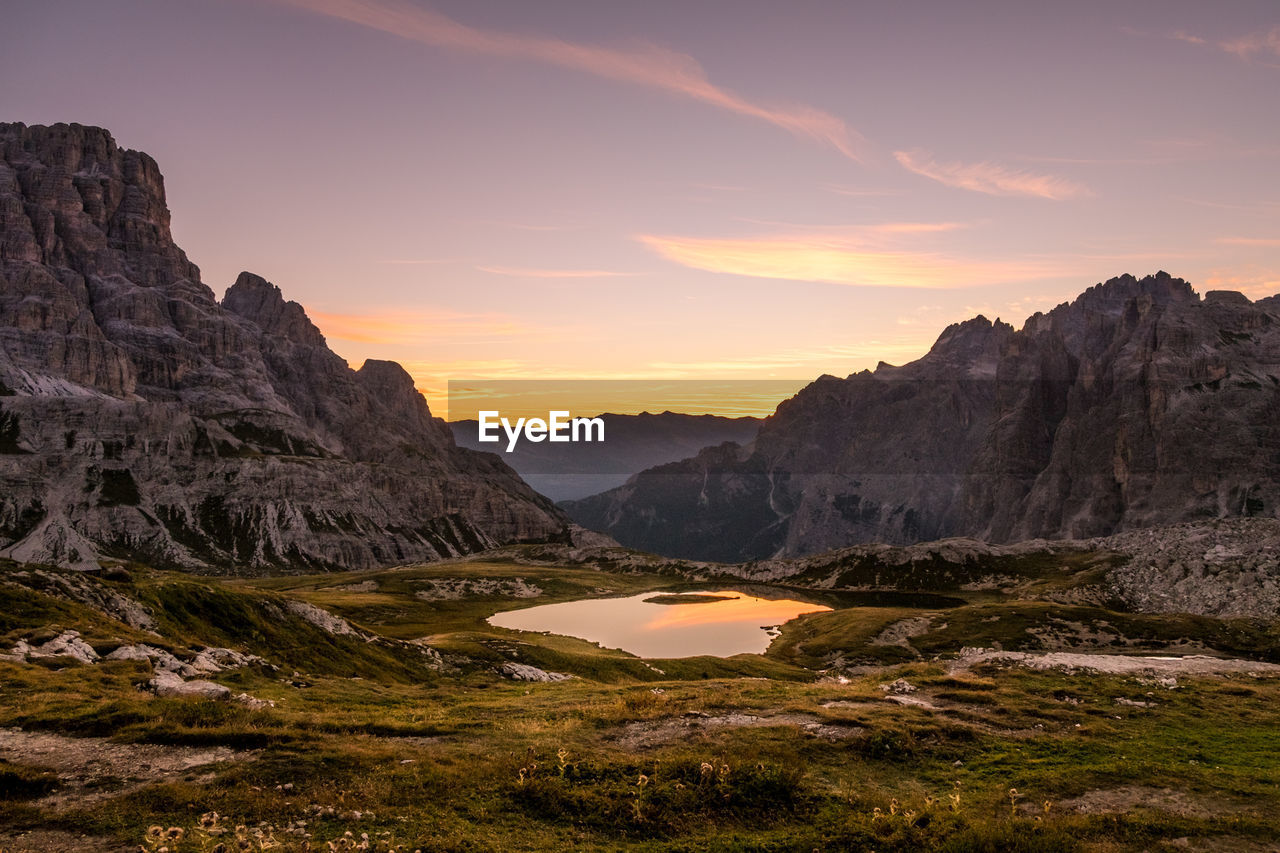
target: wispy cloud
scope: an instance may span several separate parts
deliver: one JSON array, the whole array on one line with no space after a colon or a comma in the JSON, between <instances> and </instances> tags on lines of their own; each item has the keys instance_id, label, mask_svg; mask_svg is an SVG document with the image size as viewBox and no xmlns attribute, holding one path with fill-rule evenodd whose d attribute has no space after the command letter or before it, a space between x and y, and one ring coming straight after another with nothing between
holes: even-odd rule
<instances>
[{"instance_id":1,"label":"wispy cloud","mask_svg":"<svg viewBox=\"0 0 1280 853\"><path fill-rule=\"evenodd\" d=\"M866 197L884 197L902 195L904 191L895 189L870 189L829 183L820 185L820 189L838 195L861 198Z\"/></svg>"},{"instance_id":2,"label":"wispy cloud","mask_svg":"<svg viewBox=\"0 0 1280 853\"><path fill-rule=\"evenodd\" d=\"M534 337L545 334L547 330L501 314L473 314L461 312L404 309L373 313L345 313L308 311L309 316L327 338L351 342L395 345L408 344L438 343L443 339L471 344Z\"/></svg>"},{"instance_id":3,"label":"wispy cloud","mask_svg":"<svg viewBox=\"0 0 1280 853\"><path fill-rule=\"evenodd\" d=\"M382 265L409 265L413 266L422 265L443 265L457 262L457 259L447 258L424 258L420 259L408 258L393 258L389 259L378 259L373 262Z\"/></svg>"},{"instance_id":4,"label":"wispy cloud","mask_svg":"<svg viewBox=\"0 0 1280 853\"><path fill-rule=\"evenodd\" d=\"M889 359L899 364L918 358L929 350L939 328L930 331L890 334L860 341L858 345L831 345L808 348L785 348L766 353L736 354L731 358L674 362L660 361L650 362L649 367L652 373L686 378L703 376L730 377L741 375L755 377L770 372L813 377L823 372L843 372L872 366L881 360Z\"/></svg>"},{"instance_id":5,"label":"wispy cloud","mask_svg":"<svg viewBox=\"0 0 1280 853\"><path fill-rule=\"evenodd\" d=\"M845 233L787 234L742 238L707 238L663 235L637 235L637 239L664 258L687 267L712 272L773 279L820 282L845 285L905 288L946 289L1052 277L1064 274L1064 266L1040 259L990 261L895 247L892 236L919 232L860 229Z\"/></svg>"},{"instance_id":6,"label":"wispy cloud","mask_svg":"<svg viewBox=\"0 0 1280 853\"><path fill-rule=\"evenodd\" d=\"M895 151L895 157L902 166L910 171L952 187L999 196L1027 196L1058 200L1090 195L1090 191L1082 185L1061 177L1031 173L1023 170L1013 169L989 162L965 163L935 161L927 151Z\"/></svg>"},{"instance_id":7,"label":"wispy cloud","mask_svg":"<svg viewBox=\"0 0 1280 853\"><path fill-rule=\"evenodd\" d=\"M833 148L852 160L861 161L865 140L839 117L804 104L779 106L757 103L712 83L694 57L650 44L640 44L627 48L602 47L542 36L504 32L473 27L403 0L276 0L315 13L341 19L428 45L487 55L521 59L579 71L606 79L654 88L747 117L760 120Z\"/></svg>"},{"instance_id":8,"label":"wispy cloud","mask_svg":"<svg viewBox=\"0 0 1280 853\"><path fill-rule=\"evenodd\" d=\"M570 279L624 277L631 277L641 275L641 273L594 269L553 269L499 266L477 266L479 271L502 276L544 279Z\"/></svg>"},{"instance_id":9,"label":"wispy cloud","mask_svg":"<svg viewBox=\"0 0 1280 853\"><path fill-rule=\"evenodd\" d=\"M1121 28L1127 34L1144 37L1161 37L1199 46L1211 46L1234 55L1241 60L1247 62L1257 61L1272 67L1280 68L1280 65L1269 59L1280 58L1280 25L1266 30L1261 30L1230 39L1216 41L1182 30L1160 33L1155 33L1129 28ZM1259 57L1269 57L1266 61Z\"/></svg>"},{"instance_id":10,"label":"wispy cloud","mask_svg":"<svg viewBox=\"0 0 1280 853\"><path fill-rule=\"evenodd\" d=\"M733 216L734 221L755 225L787 229L791 231L810 233L822 233L842 235L852 238L904 234L932 233L951 231L968 227L966 223L948 221L940 222L914 221L897 221L855 226L812 223L801 223L783 220Z\"/></svg>"},{"instance_id":11,"label":"wispy cloud","mask_svg":"<svg viewBox=\"0 0 1280 853\"><path fill-rule=\"evenodd\" d=\"M1253 247L1280 247L1280 238L1226 237L1220 237L1215 242L1222 244Z\"/></svg>"},{"instance_id":12,"label":"wispy cloud","mask_svg":"<svg viewBox=\"0 0 1280 853\"><path fill-rule=\"evenodd\" d=\"M479 225L494 226L532 232L563 232L583 230L586 226L581 224L565 223L540 223L485 219L475 220Z\"/></svg>"},{"instance_id":13,"label":"wispy cloud","mask_svg":"<svg viewBox=\"0 0 1280 853\"><path fill-rule=\"evenodd\" d=\"M1219 47L1243 60L1248 61L1255 59L1259 54L1280 58L1280 25L1269 30L1252 33L1238 38L1220 42Z\"/></svg>"}]
</instances>

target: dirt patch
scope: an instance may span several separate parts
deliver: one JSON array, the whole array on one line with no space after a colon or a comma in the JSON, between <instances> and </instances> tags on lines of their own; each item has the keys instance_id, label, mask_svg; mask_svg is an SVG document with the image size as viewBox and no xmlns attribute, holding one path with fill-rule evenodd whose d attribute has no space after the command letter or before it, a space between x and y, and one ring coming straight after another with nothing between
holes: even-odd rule
<instances>
[{"instance_id":1,"label":"dirt patch","mask_svg":"<svg viewBox=\"0 0 1280 853\"><path fill-rule=\"evenodd\" d=\"M1206 819L1225 814L1243 811L1241 807L1220 799L1175 789L1138 786L1127 786L1113 789L1100 789L1087 792L1079 797L1061 801L1058 805L1065 809L1086 814L1126 813L1138 808L1153 810L1186 817Z\"/></svg>"},{"instance_id":2,"label":"dirt patch","mask_svg":"<svg viewBox=\"0 0 1280 853\"><path fill-rule=\"evenodd\" d=\"M871 640L871 645L884 646L898 646L912 651L916 651L909 642L911 638L928 633L932 628L932 618L925 616L899 620L885 627L876 637ZM940 628L947 627L943 624Z\"/></svg>"},{"instance_id":3,"label":"dirt patch","mask_svg":"<svg viewBox=\"0 0 1280 853\"><path fill-rule=\"evenodd\" d=\"M917 695L891 694L884 697L888 701L893 702L903 706L916 707L928 710L940 710L938 706L926 698Z\"/></svg>"},{"instance_id":4,"label":"dirt patch","mask_svg":"<svg viewBox=\"0 0 1280 853\"><path fill-rule=\"evenodd\" d=\"M1071 653L1063 652L1036 653L1014 652L970 648L962 650L960 656L948 666L951 673L962 671L983 663L1009 663L1039 670L1054 669L1077 670L1126 675L1202 675L1247 674L1257 676L1280 676L1280 664L1239 659L1217 658L1200 655L1165 657Z\"/></svg>"},{"instance_id":5,"label":"dirt patch","mask_svg":"<svg viewBox=\"0 0 1280 853\"><path fill-rule=\"evenodd\" d=\"M326 591L364 593L377 591L379 588L379 583L375 580L371 579L359 582L320 588Z\"/></svg>"},{"instance_id":6,"label":"dirt patch","mask_svg":"<svg viewBox=\"0 0 1280 853\"><path fill-rule=\"evenodd\" d=\"M0 852L5 853L57 853L57 851L77 851L77 853L131 853L139 848L136 844L122 844L103 837L81 835L53 830L33 830L12 835L0 832Z\"/></svg>"},{"instance_id":7,"label":"dirt patch","mask_svg":"<svg viewBox=\"0 0 1280 853\"><path fill-rule=\"evenodd\" d=\"M46 732L31 732L18 729L0 729L0 757L12 763L43 768L57 774L61 785L59 790L32 804L55 810L113 797L145 786L153 782L177 779L209 780L213 773L196 771L222 762L247 760L255 756L257 752L233 750L227 747L186 747L145 744L118 744L99 738L74 738Z\"/></svg>"},{"instance_id":8,"label":"dirt patch","mask_svg":"<svg viewBox=\"0 0 1280 853\"><path fill-rule=\"evenodd\" d=\"M806 734L826 740L834 741L852 737L864 731L862 726L825 720L815 715L797 714L756 715L739 713L712 716L694 712L681 717L635 722L624 725L621 731L612 738L619 746L632 751L653 748L701 734L724 729L781 726L795 726Z\"/></svg>"}]
</instances>

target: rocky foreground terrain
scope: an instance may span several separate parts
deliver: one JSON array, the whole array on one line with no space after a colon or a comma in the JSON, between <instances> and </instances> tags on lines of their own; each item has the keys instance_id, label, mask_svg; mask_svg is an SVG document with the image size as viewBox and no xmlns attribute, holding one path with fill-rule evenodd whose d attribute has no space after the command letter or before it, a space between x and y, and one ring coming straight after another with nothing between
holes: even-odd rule
<instances>
[{"instance_id":1,"label":"rocky foreground terrain","mask_svg":"<svg viewBox=\"0 0 1280 853\"><path fill-rule=\"evenodd\" d=\"M670 556L731 562L813 554L865 542L904 544L961 536L1001 543L1038 539L1086 539L1156 526L1233 517L1276 518L1280 505L1280 296L1252 302L1240 293L1213 290L1201 298L1188 283L1162 272L1139 280L1127 274L1091 288L1072 302L1027 319L1021 330L981 317L945 329L927 356L903 366L885 365L841 379L825 375L779 406L750 445L723 444L685 460L644 471L619 489L564 505L573 518L632 547Z\"/></svg>"},{"instance_id":2,"label":"rocky foreground terrain","mask_svg":"<svg viewBox=\"0 0 1280 853\"><path fill-rule=\"evenodd\" d=\"M460 449L397 363L370 361L354 371L327 344L302 308L257 274L242 273L220 302L172 238L161 170L147 154L120 148L106 130L72 124L45 127L0 123L0 555L20 561L95 568L100 556L126 557L157 565L243 572L288 568L363 568L468 553L502 543L565 537L568 519L494 456Z\"/></svg>"}]
</instances>

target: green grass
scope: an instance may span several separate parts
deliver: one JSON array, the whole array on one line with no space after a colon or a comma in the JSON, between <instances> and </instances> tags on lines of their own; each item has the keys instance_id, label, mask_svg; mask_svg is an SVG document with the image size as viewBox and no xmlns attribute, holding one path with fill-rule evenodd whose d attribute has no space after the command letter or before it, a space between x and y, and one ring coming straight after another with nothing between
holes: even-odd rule
<instances>
[{"instance_id":1,"label":"green grass","mask_svg":"<svg viewBox=\"0 0 1280 853\"><path fill-rule=\"evenodd\" d=\"M253 850L259 830L286 850L318 849L367 833L375 850L617 850L1142 851L1182 838L1225 839L1223 848L1280 845L1280 678L1180 678L1175 690L1127 677L993 667L950 673L944 658L964 644L1030 648L1111 631L1110 651L1198 645L1225 653L1268 658L1277 645L1273 626L1183 617L1154 617L1025 598L1037 583L1069 589L1097 569L1083 563L1057 574L1041 566L1000 591L949 590L961 599L954 607L857 607L810 615L789 623L766 655L646 661L575 638L500 630L484 621L497 610L580 598L688 589L684 578L483 560L379 572L223 581L137 569L110 588L143 602L156 618L161 637L129 628L85 606L17 585L0 583L0 624L7 645L22 636L34 642L74 626L102 651L125 642L147 642L185 655L204 645L224 645L261 655L271 663L212 676L233 690L276 702L259 711L238 703L158 698L139 688L151 675L149 663L126 661L85 665L0 663L0 726L169 747L230 746L239 760L128 785L107 780L88 798L67 795L78 783L10 755L0 766L0 836L26 829L64 830L146 847L148 827L181 828L183 837L149 845L204 852L242 836ZM544 591L530 600L476 595L442 602L418 598L424 579L521 580ZM1191 808L1171 811L1156 796L1103 813L1074 811L1072 797L1129 789L1176 792ZM283 610L286 597L310 601L348 619L364 635L336 638ZM524 684L500 678L495 667L510 659L578 676L555 684ZM871 643L891 623L924 615L933 621L906 646ZM905 677L935 709L888 702L880 684ZM423 637L445 657L443 671L406 641ZM58 809L42 799L53 792L65 801Z\"/></svg>"}]
</instances>

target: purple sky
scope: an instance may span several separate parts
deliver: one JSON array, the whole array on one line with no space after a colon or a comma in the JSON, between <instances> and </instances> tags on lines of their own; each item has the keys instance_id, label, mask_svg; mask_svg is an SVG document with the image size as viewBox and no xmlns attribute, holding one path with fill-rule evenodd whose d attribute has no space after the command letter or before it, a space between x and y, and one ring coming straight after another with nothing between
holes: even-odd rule
<instances>
[{"instance_id":1,"label":"purple sky","mask_svg":"<svg viewBox=\"0 0 1280 853\"><path fill-rule=\"evenodd\" d=\"M1236 288L1255 298L1280 292L1280 4L1265 2L923 3L686 1L637 3L420 0L21 0L5 4L0 42L0 120L106 125L120 144L152 153L166 175L175 235L219 295L243 268L262 274L306 306L337 351L357 366L366 356L399 359L431 393L460 377L814 377L918 357L946 324L982 312L1017 324L1111 275L1169 270L1202 290Z\"/></svg>"}]
</instances>

